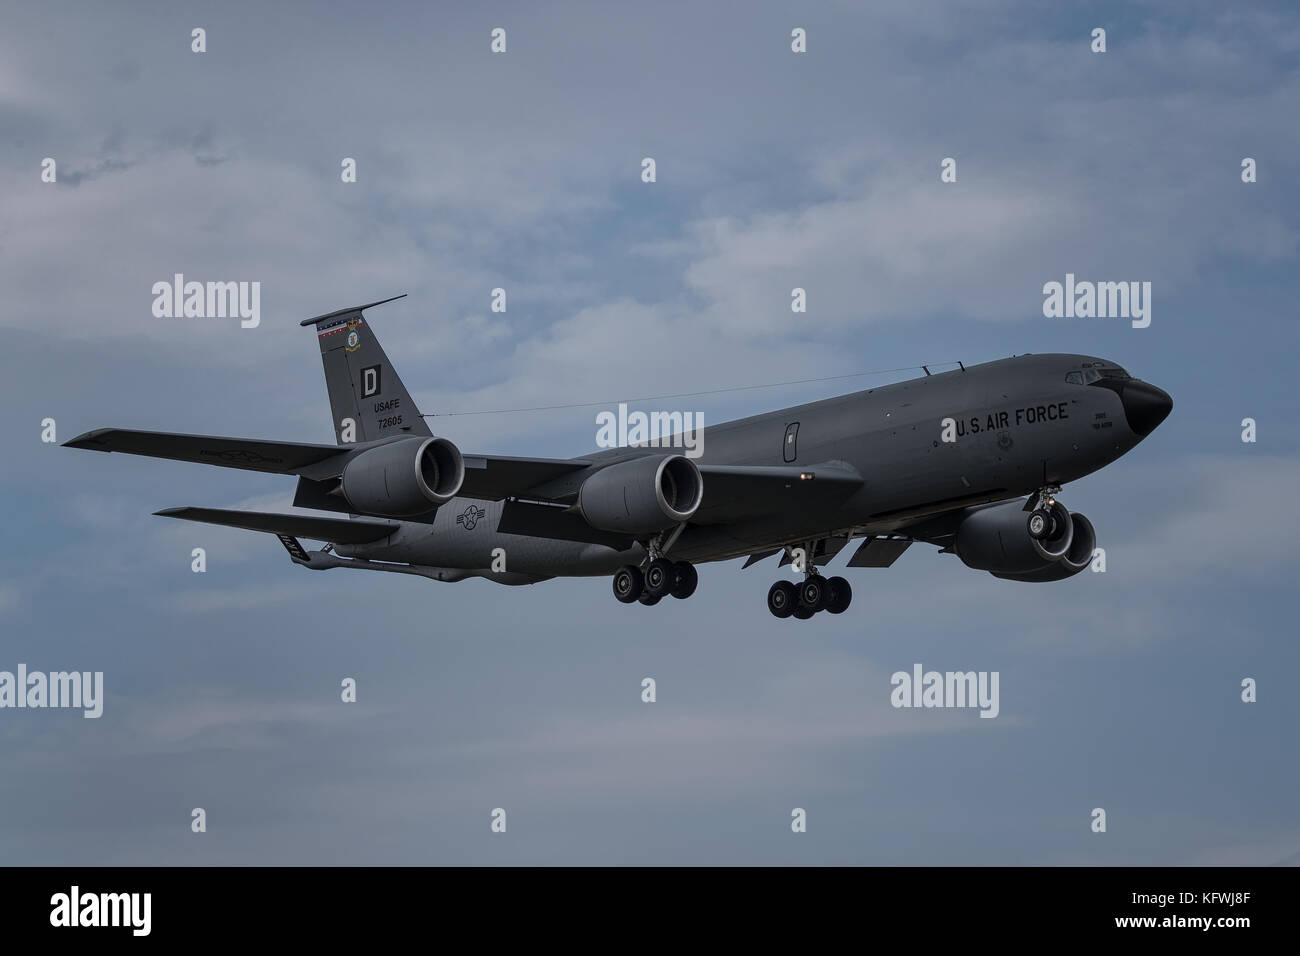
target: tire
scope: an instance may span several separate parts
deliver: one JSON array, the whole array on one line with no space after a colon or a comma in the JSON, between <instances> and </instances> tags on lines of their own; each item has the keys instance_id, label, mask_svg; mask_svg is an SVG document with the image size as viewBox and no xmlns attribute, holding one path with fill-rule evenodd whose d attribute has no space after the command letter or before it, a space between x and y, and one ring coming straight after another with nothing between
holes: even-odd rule
<instances>
[{"instance_id":1,"label":"tire","mask_svg":"<svg viewBox=\"0 0 1300 956\"><path fill-rule=\"evenodd\" d=\"M613 578L613 589L616 599L623 603L633 603L639 598L643 591L644 585L643 576L639 568L631 565L625 565L617 570Z\"/></svg>"},{"instance_id":2,"label":"tire","mask_svg":"<svg viewBox=\"0 0 1300 956\"><path fill-rule=\"evenodd\" d=\"M1026 526L1029 536L1035 540L1041 541L1050 537L1053 533L1055 522L1054 518L1050 511L1043 509L1034 509L1028 516Z\"/></svg>"},{"instance_id":3,"label":"tire","mask_svg":"<svg viewBox=\"0 0 1300 956\"><path fill-rule=\"evenodd\" d=\"M852 599L852 589L850 584L845 578L836 576L829 579L829 597L825 609L832 614L839 614L848 609Z\"/></svg>"},{"instance_id":4,"label":"tire","mask_svg":"<svg viewBox=\"0 0 1300 956\"><path fill-rule=\"evenodd\" d=\"M698 586L698 574L694 566L688 562L676 562L674 566L675 572L675 580L670 592L674 598L684 600L692 596Z\"/></svg>"},{"instance_id":5,"label":"tire","mask_svg":"<svg viewBox=\"0 0 1300 956\"><path fill-rule=\"evenodd\" d=\"M802 620L806 620L812 618L816 612L800 604L793 612L793 616L797 619Z\"/></svg>"},{"instance_id":6,"label":"tire","mask_svg":"<svg viewBox=\"0 0 1300 956\"><path fill-rule=\"evenodd\" d=\"M829 590L826 579L819 575L810 575L798 588L799 602L800 606L808 608L814 614L826 607L829 594Z\"/></svg>"},{"instance_id":7,"label":"tire","mask_svg":"<svg viewBox=\"0 0 1300 956\"><path fill-rule=\"evenodd\" d=\"M673 563L663 558L659 558L650 562L644 573L644 580L645 592L655 598L662 598L670 592L676 579L676 571Z\"/></svg>"},{"instance_id":8,"label":"tire","mask_svg":"<svg viewBox=\"0 0 1300 956\"><path fill-rule=\"evenodd\" d=\"M646 606L654 606L662 600L662 596L653 596L647 591L643 591L638 598L638 602Z\"/></svg>"},{"instance_id":9,"label":"tire","mask_svg":"<svg viewBox=\"0 0 1300 956\"><path fill-rule=\"evenodd\" d=\"M773 584L769 590L767 598L767 605L769 610L775 617L784 619L790 617L794 612L798 601L796 589L793 583L785 580L779 580Z\"/></svg>"}]
</instances>

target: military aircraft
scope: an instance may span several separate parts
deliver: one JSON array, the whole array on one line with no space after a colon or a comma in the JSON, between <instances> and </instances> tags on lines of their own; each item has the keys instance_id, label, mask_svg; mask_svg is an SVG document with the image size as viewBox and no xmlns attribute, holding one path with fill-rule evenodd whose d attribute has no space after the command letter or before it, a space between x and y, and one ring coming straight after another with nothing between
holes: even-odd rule
<instances>
[{"instance_id":1,"label":"military aircraft","mask_svg":"<svg viewBox=\"0 0 1300 956\"><path fill-rule=\"evenodd\" d=\"M852 540L862 538L847 567L889 567L916 541L938 546L972 568L1012 581L1047 582L1068 578L1090 565L1096 542L1093 524L1058 501L1059 488L1118 459L1153 431L1172 411L1171 396L1104 359L1072 354L1021 355L917 378L703 428L696 459L670 450L684 441L614 448L568 460L463 453L453 442L432 434L362 313L390 298L304 320L318 336L337 442L329 445L113 429L96 429L65 443L74 448L150 456L298 477L294 507L349 516L274 514L194 507L168 508L155 514L275 534L295 563L313 570L348 568L419 575L444 582L477 577L515 586L562 576L610 576L618 601L652 606L667 596L686 599L697 589L697 564L748 556L745 567L780 553L803 581L779 580L768 591L767 607L776 617L806 619L823 610L837 615L849 607L853 589L845 577L824 577L819 570ZM322 550L307 551L298 538L325 541Z\"/></svg>"}]
</instances>

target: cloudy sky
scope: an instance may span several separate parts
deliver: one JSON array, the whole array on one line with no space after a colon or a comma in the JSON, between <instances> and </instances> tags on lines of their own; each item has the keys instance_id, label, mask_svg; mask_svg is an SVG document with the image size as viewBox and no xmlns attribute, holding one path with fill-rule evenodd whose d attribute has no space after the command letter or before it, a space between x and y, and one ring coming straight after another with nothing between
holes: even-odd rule
<instances>
[{"instance_id":1,"label":"cloudy sky","mask_svg":"<svg viewBox=\"0 0 1300 956\"><path fill-rule=\"evenodd\" d=\"M514 4L54 4L6 8L0 33L0 316L6 546L0 554L0 670L103 670L108 695L99 721L68 711L0 710L0 863L511 863L1270 864L1300 860L1294 612L1300 440L1294 393L1300 246L1300 19L1291 3L874 2L868 3ZM285 508L292 479L70 450L41 442L41 420L55 418L59 441L101 425L325 442L332 438L316 343L300 318L407 291L369 317L433 428L472 452L579 456L595 443L594 408L491 415L449 414L858 375L834 382L721 393L682 400L712 422L908 377L876 370L1053 350L1105 355L1174 395L1174 415L1124 460L1066 489L1062 500L1094 521L1109 570L1042 587L998 581L918 545L892 568L852 570L853 609L799 625L764 610L776 563L704 565L696 597L651 608L617 605L605 579L557 580L526 589L299 569L272 538L150 517L167 506ZM1000 671L1001 715L891 709L890 673L925 668ZM1152 324L1042 317L1042 285L1065 277L1152 282ZM193 279L261 282L261 321L155 318L151 286L180 272ZM807 288L808 314L790 313L792 287ZM358 680L358 703L338 700L343 677ZM942 158L957 159L957 183L939 182ZM207 549L207 573L190 572L191 548ZM790 832L793 807L807 809L808 833ZM1258 703L1240 701L1244 677L1258 680ZM508 312L490 311L492 288L507 289ZM1090 832L1092 808L1106 808L1107 833ZM190 832L192 808L207 810L207 833ZM642 678L657 680L658 702L641 703ZM1090 52L1093 28L1107 29L1107 53ZM490 52L492 28L506 29L507 53ZM489 832L495 807L507 809L507 833ZM790 52L793 28L807 30L807 53ZM1258 421L1258 442L1240 441L1244 417ZM358 182L340 182L343 158L356 159ZM656 159L657 183L641 182L642 158ZM1258 182L1242 183L1242 158L1256 159ZM191 52L193 28L206 29L207 52Z\"/></svg>"}]
</instances>

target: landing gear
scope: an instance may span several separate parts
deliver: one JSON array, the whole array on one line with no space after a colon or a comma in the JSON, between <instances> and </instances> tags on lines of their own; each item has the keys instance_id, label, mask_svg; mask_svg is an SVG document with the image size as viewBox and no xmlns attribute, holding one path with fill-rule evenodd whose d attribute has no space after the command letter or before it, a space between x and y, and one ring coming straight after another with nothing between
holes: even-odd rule
<instances>
[{"instance_id":1,"label":"landing gear","mask_svg":"<svg viewBox=\"0 0 1300 956\"><path fill-rule=\"evenodd\" d=\"M814 613L825 608L828 595L826 579L818 574L810 574L799 588L799 604Z\"/></svg>"},{"instance_id":2,"label":"landing gear","mask_svg":"<svg viewBox=\"0 0 1300 956\"><path fill-rule=\"evenodd\" d=\"M778 618L786 618L792 615L798 605L797 589L793 583L785 580L779 580L770 587L767 598L767 603L769 611Z\"/></svg>"},{"instance_id":3,"label":"landing gear","mask_svg":"<svg viewBox=\"0 0 1300 956\"><path fill-rule=\"evenodd\" d=\"M1041 541L1052 538L1058 532L1058 506L1054 496L1061 491L1060 485L1048 485L1041 488L1026 501L1025 510L1029 512L1026 525L1027 531L1031 538Z\"/></svg>"},{"instance_id":4,"label":"landing gear","mask_svg":"<svg viewBox=\"0 0 1300 956\"><path fill-rule=\"evenodd\" d=\"M656 599L664 597L672 588L676 579L676 570L673 563L664 558L657 558L650 561L645 570L644 577L645 592Z\"/></svg>"},{"instance_id":5,"label":"landing gear","mask_svg":"<svg viewBox=\"0 0 1300 956\"><path fill-rule=\"evenodd\" d=\"M807 620L820 611L825 610L833 614L843 613L850 605L852 598L852 590L848 581L842 577L825 578L810 563L804 570L805 577L802 583L780 580L773 584L768 593L767 604L769 611L778 618L793 617L800 620ZM813 542L809 542L804 554L813 554Z\"/></svg>"},{"instance_id":6,"label":"landing gear","mask_svg":"<svg viewBox=\"0 0 1300 956\"><path fill-rule=\"evenodd\" d=\"M691 563L683 561L675 562L660 557L650 560L643 569L634 565L624 565L615 572L612 583L613 591L617 600L623 603L638 602L651 607L668 595L683 600L692 596L698 586L698 573Z\"/></svg>"},{"instance_id":7,"label":"landing gear","mask_svg":"<svg viewBox=\"0 0 1300 956\"><path fill-rule=\"evenodd\" d=\"M688 562L677 562L674 564L675 580L669 592L674 598L683 600L692 596L696 589L698 582L698 574L694 566Z\"/></svg>"},{"instance_id":8,"label":"landing gear","mask_svg":"<svg viewBox=\"0 0 1300 956\"><path fill-rule=\"evenodd\" d=\"M839 614L848 609L852 599L852 590L850 584L845 578L836 576L828 580L830 591L829 597L825 609L832 614Z\"/></svg>"},{"instance_id":9,"label":"landing gear","mask_svg":"<svg viewBox=\"0 0 1300 956\"><path fill-rule=\"evenodd\" d=\"M626 565L616 570L613 580L613 589L616 599L623 603L632 603L638 600L644 590L644 578L640 569L632 565Z\"/></svg>"}]
</instances>

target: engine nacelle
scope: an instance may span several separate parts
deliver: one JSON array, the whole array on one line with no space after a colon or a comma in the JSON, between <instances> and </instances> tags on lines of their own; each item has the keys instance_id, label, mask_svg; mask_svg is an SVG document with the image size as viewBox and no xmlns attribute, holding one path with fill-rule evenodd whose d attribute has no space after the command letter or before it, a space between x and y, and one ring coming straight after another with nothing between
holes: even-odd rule
<instances>
[{"instance_id":1,"label":"engine nacelle","mask_svg":"<svg viewBox=\"0 0 1300 956\"><path fill-rule=\"evenodd\" d=\"M1049 537L1039 540L1030 536L1027 525L1028 512L1024 512L1021 501L1012 501L981 509L968 515L957 528L954 550L968 567L1001 575L1017 575L1035 572L1049 565L1054 565L1069 553L1073 539L1073 524L1070 513L1058 502L1051 507L1055 528Z\"/></svg>"},{"instance_id":2,"label":"engine nacelle","mask_svg":"<svg viewBox=\"0 0 1300 956\"><path fill-rule=\"evenodd\" d=\"M631 534L651 534L688 520L700 506L703 493L703 478L694 462L681 455L640 457L603 468L584 481L578 493L578 507L585 520L593 527L601 530Z\"/></svg>"},{"instance_id":3,"label":"engine nacelle","mask_svg":"<svg viewBox=\"0 0 1300 956\"><path fill-rule=\"evenodd\" d=\"M413 436L365 450L346 463L341 478L342 493L350 507L363 514L400 518L424 514L454 497L458 493L464 478L464 465L461 453L454 443L442 438L419 438Z\"/></svg>"},{"instance_id":4,"label":"engine nacelle","mask_svg":"<svg viewBox=\"0 0 1300 956\"><path fill-rule=\"evenodd\" d=\"M1048 564L1035 571L1018 574L1009 574L994 572L994 576L1003 579L1038 583L1058 581L1078 574L1090 565L1096 545L1096 537L1095 530L1090 520L1080 513L1075 513L1070 516L1073 524L1073 538L1066 554L1054 563Z\"/></svg>"}]
</instances>

